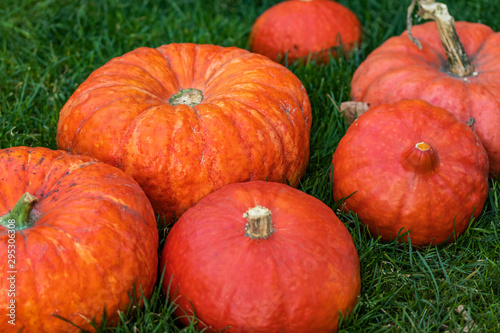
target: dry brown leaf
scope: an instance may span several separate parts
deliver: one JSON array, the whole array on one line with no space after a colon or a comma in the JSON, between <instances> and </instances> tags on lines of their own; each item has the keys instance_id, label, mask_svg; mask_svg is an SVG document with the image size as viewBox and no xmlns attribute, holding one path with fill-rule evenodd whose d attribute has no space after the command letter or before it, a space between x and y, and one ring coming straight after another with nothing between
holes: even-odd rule
<instances>
[{"instance_id":1,"label":"dry brown leaf","mask_svg":"<svg viewBox=\"0 0 500 333\"><path fill-rule=\"evenodd\" d=\"M348 124L352 124L358 117L369 109L369 105L368 103L352 101L347 101L349 102L342 102L340 106L340 112L345 115L346 121L347 119Z\"/></svg>"}]
</instances>

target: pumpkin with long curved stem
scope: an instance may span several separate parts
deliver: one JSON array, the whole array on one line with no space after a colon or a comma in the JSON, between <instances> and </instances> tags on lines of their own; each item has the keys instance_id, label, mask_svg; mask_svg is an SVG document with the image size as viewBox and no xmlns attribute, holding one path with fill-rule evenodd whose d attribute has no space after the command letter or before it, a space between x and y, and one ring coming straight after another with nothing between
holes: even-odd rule
<instances>
[{"instance_id":1,"label":"pumpkin with long curved stem","mask_svg":"<svg viewBox=\"0 0 500 333\"><path fill-rule=\"evenodd\" d=\"M327 63L331 56L337 56L337 48L341 48L345 51L352 51L361 41L362 26L360 22L354 13L348 8L337 2L329 0L291 0L281 2L269 8L257 18L252 28L249 41L250 51L265 55L275 61L282 61L285 55L290 62L300 58L305 59L309 56L319 62Z\"/></svg>"},{"instance_id":2,"label":"pumpkin with long curved stem","mask_svg":"<svg viewBox=\"0 0 500 333\"><path fill-rule=\"evenodd\" d=\"M368 226L373 236L381 236L383 241L389 241L410 232L397 240L406 242L410 235L412 244L419 247L453 241L465 231L473 217L477 217L481 212L488 194L488 159L484 148L475 133L448 111L420 100L404 100L391 104L382 104L365 112L351 125L337 147L332 160L332 174L333 194L336 201L344 200L342 208L356 212L362 223Z\"/></svg>"},{"instance_id":3,"label":"pumpkin with long curved stem","mask_svg":"<svg viewBox=\"0 0 500 333\"><path fill-rule=\"evenodd\" d=\"M185 213L169 232L161 258L161 268L165 267L164 289L170 291L169 297L179 305L176 313L185 324L189 321L186 315L195 314L201 325L211 331L246 332L333 332L338 328L339 310L345 316L354 308L360 291L360 269L358 256L352 239L346 228L329 207L317 199L285 184L257 181L227 185L208 195Z\"/></svg>"},{"instance_id":4,"label":"pumpkin with long curved stem","mask_svg":"<svg viewBox=\"0 0 500 333\"><path fill-rule=\"evenodd\" d=\"M204 196L226 184L257 179L286 182L296 187L307 166L309 154L309 135L312 118L309 99L301 82L290 70L264 57L238 48L191 44L168 44L155 49L143 47L113 59L93 73L74 93L60 112L57 136L58 147L75 153L92 156L121 169L135 178L148 196L156 212L165 215L166 219L172 221Z\"/></svg>"},{"instance_id":5,"label":"pumpkin with long curved stem","mask_svg":"<svg viewBox=\"0 0 500 333\"><path fill-rule=\"evenodd\" d=\"M484 145L490 160L490 174L496 177L500 171L500 56L499 47L500 41L500 33L496 33L489 27L480 23L455 22L448 12L445 5L428 1L419 1L421 17L433 19L437 22L428 22L411 28L412 38L406 32L399 36L391 38L370 54L355 72L351 84L352 100L366 102L372 107L385 103L391 103L403 99L422 99L446 109L456 115L462 122L473 124L474 129ZM411 39L419 41L421 49Z\"/></svg>"},{"instance_id":6,"label":"pumpkin with long curved stem","mask_svg":"<svg viewBox=\"0 0 500 333\"><path fill-rule=\"evenodd\" d=\"M0 287L0 307L14 316L5 316L0 323L0 332L12 332L13 327L24 332L81 332L77 327L92 332L91 320L99 327L106 313L106 325L116 324L120 311L126 311L131 302L151 295L157 277L158 249L158 234L154 212L146 196L138 184L121 170L88 157L74 156L62 151L55 151L44 148L17 147L0 150L0 252L6 256L0 263L1 276ZM15 327L7 321L14 319Z\"/></svg>"}]
</instances>

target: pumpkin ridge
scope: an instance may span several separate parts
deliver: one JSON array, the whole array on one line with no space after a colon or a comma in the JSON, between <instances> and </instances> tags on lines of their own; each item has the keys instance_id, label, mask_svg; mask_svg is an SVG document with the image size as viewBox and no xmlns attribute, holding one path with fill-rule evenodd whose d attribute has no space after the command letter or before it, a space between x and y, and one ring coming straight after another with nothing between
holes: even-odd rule
<instances>
[{"instance_id":1,"label":"pumpkin ridge","mask_svg":"<svg viewBox=\"0 0 500 333\"><path fill-rule=\"evenodd\" d=\"M227 86L232 87L231 85L234 79L237 81L241 78L246 78L249 74L249 72L266 73L270 68L274 68L283 71L283 69L290 71L283 66L273 62L251 67L244 71L239 71L221 79L219 78L220 75L224 75L225 71L224 72L225 67L232 65L232 62L241 57L251 58L258 57L255 53L251 57L247 54L241 54L239 56L229 60L222 66L212 73L210 77L206 81L206 89L212 89L211 86L216 86L217 91L221 90ZM268 86L276 89L276 86ZM248 82L254 84L255 82L250 81ZM219 83L222 80L223 83Z\"/></svg>"},{"instance_id":2,"label":"pumpkin ridge","mask_svg":"<svg viewBox=\"0 0 500 333\"><path fill-rule=\"evenodd\" d=\"M256 83L249 82L245 82L240 85L252 84L254 86L261 86L266 88L266 90L274 90L280 94L284 94L288 99L293 101L297 104L297 108L301 111L303 120L305 120L304 109L299 106L299 102L295 96L293 96L286 91L281 90L273 86L263 83L258 82ZM217 95L222 95L223 98L228 99L230 98L250 107L249 105L241 101L237 96L232 95L231 94L229 98L226 94L226 91L222 91L211 95L212 99L217 99ZM275 98L273 94L268 94L266 97L274 101L279 102L281 101L281 98ZM249 89L241 89L240 87L239 91L243 91L253 95L260 95L257 93ZM294 122L288 111L284 111L290 123L294 124ZM259 109L254 108L259 114L263 114ZM303 99L302 104L304 107L305 103L305 99ZM237 84L230 87L235 87L240 86ZM307 122L306 123L306 127L308 127ZM287 103L287 107L289 106Z\"/></svg>"},{"instance_id":3,"label":"pumpkin ridge","mask_svg":"<svg viewBox=\"0 0 500 333\"><path fill-rule=\"evenodd\" d=\"M285 140L281 133L271 120L266 117L260 110L254 107L253 106L241 101L237 98L233 96L232 95L231 99L256 111L270 126L274 131L274 132L279 139L280 143L280 147L279 147L281 159L280 158L279 164L283 165L285 168L283 174L286 174L286 172L289 167L285 165L285 153L284 155L285 149ZM269 178L273 178L272 176L275 170L276 169L272 169ZM281 178L283 176L281 175L277 175ZM251 113L249 117L252 117Z\"/></svg>"},{"instance_id":4,"label":"pumpkin ridge","mask_svg":"<svg viewBox=\"0 0 500 333\"><path fill-rule=\"evenodd\" d=\"M98 115L99 111L106 107L111 106L117 102L126 99L130 97L128 96L122 96L115 99L105 103L99 106L92 111L93 112L83 119L81 124L75 133L69 150L73 149L73 144L81 130L91 118L97 115ZM161 104L165 101L159 101L162 102L162 103L154 105L152 105L140 111L138 114L139 115L144 112L152 108L157 107L163 105ZM136 116L131 118L130 121L134 121L133 120L137 115ZM125 129L129 126L127 124L127 126Z\"/></svg>"},{"instance_id":5,"label":"pumpkin ridge","mask_svg":"<svg viewBox=\"0 0 500 333\"><path fill-rule=\"evenodd\" d=\"M164 91L166 96L168 95L169 89L163 85L163 82L161 81L149 71L148 71L143 67L131 62L127 60L121 60L120 63L133 67L139 68L140 69L157 82L161 86ZM179 81L177 75L173 69L171 63L167 60L163 54L155 49L151 49L156 51L161 54L160 58L166 59L169 66L170 72L172 73L176 80L176 82L174 82L174 87L175 85L178 89L179 83ZM121 74L124 76L130 77L125 74Z\"/></svg>"},{"instance_id":6,"label":"pumpkin ridge","mask_svg":"<svg viewBox=\"0 0 500 333\"><path fill-rule=\"evenodd\" d=\"M0 193L2 198L3 198L4 205L6 210L8 210L8 205L7 198L4 193L4 191L0 189ZM1 160L0 158L0 163L7 165L8 165L8 160L6 164L3 160L3 155ZM9 149L10 148L6 148L8 152ZM0 232L2 232L2 229L0 229ZM3 176L1 179L0 180L3 180ZM27 189L25 188L24 188L25 190ZM27 191L22 191L25 192Z\"/></svg>"},{"instance_id":7,"label":"pumpkin ridge","mask_svg":"<svg viewBox=\"0 0 500 333\"><path fill-rule=\"evenodd\" d=\"M36 292L29 296L34 300L33 304L36 308L37 311L34 311L30 314L36 316L37 320L43 330L46 330L48 324L50 327L50 323L48 323L44 320L40 320L40 313L43 313L39 309L40 300L40 295L43 295L40 291L41 287L41 284L35 282L39 279L35 279L35 272L36 272L33 268L33 262L30 259L22 264L29 265L29 269L22 273L29 274L31 279L27 279L24 276L24 279L28 280L33 281L33 285ZM22 235L25 240L24 245L24 251L28 253L28 244L27 239L23 231ZM17 243L16 245L16 253L17 251Z\"/></svg>"},{"instance_id":8,"label":"pumpkin ridge","mask_svg":"<svg viewBox=\"0 0 500 333\"><path fill-rule=\"evenodd\" d=\"M7 206L7 198L6 198L4 193L2 192L4 191L0 191L1 196L0 198L4 199L3 200L3 203L6 208Z\"/></svg>"},{"instance_id":9,"label":"pumpkin ridge","mask_svg":"<svg viewBox=\"0 0 500 333\"><path fill-rule=\"evenodd\" d=\"M401 64L396 66L392 65L394 59L410 59L415 62L410 64L411 65L426 66L430 63L437 65L437 63L428 61L426 58L419 54L411 53L406 55L402 55L400 51L390 49L382 52L378 52L374 54L369 56L370 62L377 62L380 60L389 59L391 60L387 61L391 63L391 68L396 68L405 67L409 65L407 63ZM425 65L421 62L425 61L426 63Z\"/></svg>"},{"instance_id":10,"label":"pumpkin ridge","mask_svg":"<svg viewBox=\"0 0 500 333\"><path fill-rule=\"evenodd\" d=\"M183 88L180 85L180 80L177 72L175 71L173 66L169 57L161 51L162 47L166 45L164 45L159 47L152 49L159 53L160 58L164 59L169 66L169 68L175 79L175 86L179 89Z\"/></svg>"},{"instance_id":11,"label":"pumpkin ridge","mask_svg":"<svg viewBox=\"0 0 500 333\"><path fill-rule=\"evenodd\" d=\"M176 85L179 89L184 88L180 86L180 82L178 74L173 68L172 64L169 58L162 52L157 48L155 49L168 64L170 68L170 69L173 74L175 78L176 82L175 87ZM167 101L170 97L172 96L167 96Z\"/></svg>"},{"instance_id":12,"label":"pumpkin ridge","mask_svg":"<svg viewBox=\"0 0 500 333\"><path fill-rule=\"evenodd\" d=\"M73 135L72 140L70 146L67 150L71 151L76 138L81 130L83 126L97 111L103 107L111 105L117 101L129 96L123 96L114 99L103 104L94 109L87 115L82 119L80 120L80 124L78 128ZM142 89L137 89L137 86L132 88L138 91L144 92L148 95L159 99L158 96L154 95L147 91ZM95 89L85 90L87 91L83 94L88 96L96 90L102 88L107 88L107 86L102 86L104 87L99 87ZM88 102L87 99L76 105L77 109L81 104ZM110 87L124 86L128 87L128 85L110 85Z\"/></svg>"},{"instance_id":13,"label":"pumpkin ridge","mask_svg":"<svg viewBox=\"0 0 500 333\"><path fill-rule=\"evenodd\" d=\"M116 87L116 85L106 85L104 86L92 87L85 89L80 89L81 94L77 98L72 100L68 100L61 110L58 123L57 139L59 143L60 128L66 121L71 114L71 111L75 109L81 109L84 104L89 102L91 99L90 95L100 89L106 89L111 87ZM119 97L120 99L129 97L129 94L126 96ZM58 142L58 148L61 149L60 145ZM125 85L121 85L121 87L128 87ZM136 91L142 92L144 91L137 90ZM148 94L150 96L157 97L152 95ZM69 149L68 147L63 149Z\"/></svg>"},{"instance_id":14,"label":"pumpkin ridge","mask_svg":"<svg viewBox=\"0 0 500 333\"><path fill-rule=\"evenodd\" d=\"M131 136L139 125L141 124L142 119L144 119L147 114L154 111L154 109L158 108L162 108L166 105L172 107L168 104L157 104L159 105L154 105L143 110L135 117L131 118L130 121L124 129L122 133L121 138L119 141L119 147L117 151L122 153L117 154L118 158L114 164L116 166L121 167L123 164L123 160L126 154L126 150L125 147L130 139Z\"/></svg>"},{"instance_id":15,"label":"pumpkin ridge","mask_svg":"<svg viewBox=\"0 0 500 333\"><path fill-rule=\"evenodd\" d=\"M110 77L123 77L127 78L131 81L135 82L142 83L141 78L142 77L127 75L129 74L115 73L104 73L96 75L95 74L94 78ZM131 84L127 83L126 86L129 87L134 87L138 89L136 90L141 90L146 91L151 95L153 95L159 99L164 100L163 98L162 98L156 93L147 89ZM164 95L168 95L168 90L162 85L160 81L151 75L148 76L160 85L159 86L163 91ZM133 66L139 68L144 71L146 71L141 67L130 64L130 66ZM110 84L110 86L115 87L120 85L113 83L114 84ZM99 86L99 88L104 87L106 86Z\"/></svg>"},{"instance_id":16,"label":"pumpkin ridge","mask_svg":"<svg viewBox=\"0 0 500 333\"><path fill-rule=\"evenodd\" d=\"M196 73L195 70L197 67L196 68L198 58L199 56L199 52L200 44L195 44L194 50L193 61L191 68L191 76L190 81L194 83L193 84L192 87L185 87L188 88L194 88L198 90L202 93L203 97L205 95L202 89L199 89L200 87L198 83L199 82L195 82ZM206 71L206 69L204 66L204 70Z\"/></svg>"},{"instance_id":17,"label":"pumpkin ridge","mask_svg":"<svg viewBox=\"0 0 500 333\"><path fill-rule=\"evenodd\" d=\"M205 89L209 89L208 85L209 86L214 78L214 76L216 76L220 75L223 70L226 66L231 65L231 64L234 60L243 56L248 56L249 51L248 50L238 49L234 49L227 52L224 51L226 50L220 50L219 55L226 56L229 54L234 53L239 53L238 55L234 57L230 57L222 63L218 64L219 65L213 68L212 67L212 72L209 77L208 77L204 79L205 83ZM233 47L229 47L226 49L230 49ZM206 70L208 68L205 68L205 72ZM273 64L269 64L270 66ZM240 52L243 51L245 52Z\"/></svg>"},{"instance_id":18,"label":"pumpkin ridge","mask_svg":"<svg viewBox=\"0 0 500 333\"><path fill-rule=\"evenodd\" d=\"M379 55L386 55L390 57L396 56L404 58L404 57L408 56L416 60L420 60L420 63L441 65L445 61L444 49L443 54L433 47L433 45L427 40L427 36L419 36L418 39L422 45L422 49L420 49L412 42L409 39L407 31L404 31L402 35L389 38L393 45L388 45L387 50L383 48L375 49L373 54L368 54L367 60ZM406 38L403 43L406 52L403 52L399 49L401 46L401 37ZM417 28L419 26L414 26L413 29ZM439 63L435 62L439 59ZM385 41L382 45L386 44Z\"/></svg>"},{"instance_id":19,"label":"pumpkin ridge","mask_svg":"<svg viewBox=\"0 0 500 333\"><path fill-rule=\"evenodd\" d=\"M371 93L371 89L380 90L380 83L383 82L384 84L383 88L388 84L393 82L397 80L406 80L411 77L409 73L418 72L422 75L423 70L427 74L431 74L433 70L429 70L429 66L425 65L416 65L404 66L400 66L389 70L385 72L381 72L368 86L365 90L365 95L361 98L364 99L367 94ZM391 89L387 94L387 96L391 95L401 85L394 85ZM402 75L403 77L402 79L397 75ZM444 75L448 75L441 71L440 71ZM429 77L433 77L435 75L429 75ZM376 104L371 107L377 106ZM396 79L393 77L395 75Z\"/></svg>"},{"instance_id":20,"label":"pumpkin ridge","mask_svg":"<svg viewBox=\"0 0 500 333\"><path fill-rule=\"evenodd\" d=\"M137 218L140 218L135 221L141 220L141 222L147 226L146 221L140 217L141 215L140 213L130 208L129 206L119 202L112 199L112 196L103 196L98 194L94 196L90 195L80 195L77 197L81 198L107 202L119 208L120 215L123 215L125 211L129 215L131 214ZM66 207L70 207L70 203L64 202L67 200L71 202L73 198L72 198L74 194L78 194L85 191L81 190L80 191L67 196L62 198L58 200L58 204L54 205L52 208L43 211L43 215L38 216L37 219L39 219L46 214L56 209L60 209L62 204L66 206ZM92 225L94 225L97 223L93 220ZM49 225L47 224L41 224L44 225Z\"/></svg>"},{"instance_id":21,"label":"pumpkin ridge","mask_svg":"<svg viewBox=\"0 0 500 333\"><path fill-rule=\"evenodd\" d=\"M373 76L373 80L366 86L362 90L358 91L352 90L353 100L359 101L363 101L370 92L371 94L371 90L374 89L378 90L381 80L382 82L389 81L386 76L395 73L397 74L405 70L405 66L398 66L396 67L392 67L385 72L382 71ZM391 93L399 87L395 86L391 89ZM355 74L353 77L353 82L358 79ZM417 71L420 66L415 66ZM370 105L370 107L374 107L378 105ZM361 95L358 94L361 93Z\"/></svg>"},{"instance_id":22,"label":"pumpkin ridge","mask_svg":"<svg viewBox=\"0 0 500 333\"><path fill-rule=\"evenodd\" d=\"M45 154L40 158L44 161L37 161L37 165L49 163L51 166L49 170L45 170L45 176L41 183L41 188L45 188L45 184L48 182L50 174L52 173L52 170L58 167L54 165L53 161L63 159L63 154L55 150L53 154ZM27 154L28 158L23 164L26 170L30 169L32 151L30 150L25 151ZM42 200L44 196L44 191L39 192L34 194ZM24 192L28 192L27 182L24 188ZM55 180L54 184L57 182ZM40 149L42 148L37 148Z\"/></svg>"},{"instance_id":23,"label":"pumpkin ridge","mask_svg":"<svg viewBox=\"0 0 500 333\"><path fill-rule=\"evenodd\" d=\"M70 258L66 255L64 253L69 252L73 254L81 252L76 250L77 246L76 244L81 244L81 241L74 238L72 236L62 229L51 225L44 225L58 231L58 235L64 235L65 241L63 241L66 251L58 257L58 263L68 264ZM49 248L54 249L53 252L60 252L56 249L61 246L61 242L60 238L56 239L53 237L45 237L40 235L45 241ZM65 315L68 317L62 316L62 317L70 321L74 321L73 316L76 315L80 315L80 307L72 312ZM39 288L40 284L34 282L37 295L42 294L40 290L47 292L48 288L45 284L43 288ZM84 252L91 255L93 262L97 261L94 256L95 250L93 251L91 247L81 245L88 251ZM74 265L57 265L60 267L64 267L63 272L71 271ZM98 264L92 267L98 272L102 274L102 270ZM34 274L34 281L43 281L42 277ZM78 254L78 261L86 262L85 258ZM37 272L41 270L32 268L31 272ZM103 304L102 309L103 311L107 306L107 304ZM81 301L83 297L79 297L79 301ZM116 286L112 286L114 291ZM104 292L109 294L109 291ZM88 308L88 305L83 306ZM51 250L45 250L46 252Z\"/></svg>"},{"instance_id":24,"label":"pumpkin ridge","mask_svg":"<svg viewBox=\"0 0 500 333\"><path fill-rule=\"evenodd\" d=\"M491 62L495 62L498 58L497 56L489 54L483 54L483 50L486 46L490 46L488 44L495 42L495 41L492 42L489 40L495 38L496 33L494 33L488 37L481 45L477 51L471 59L474 62L477 71L482 72L478 69L483 66L484 66L485 62L487 64Z\"/></svg>"},{"instance_id":25,"label":"pumpkin ridge","mask_svg":"<svg viewBox=\"0 0 500 333\"><path fill-rule=\"evenodd\" d=\"M243 137L241 133L243 132L239 130L240 125L238 127L239 123L234 119L237 117L232 117L228 114L227 116L233 123L236 129L236 133L237 133L240 139L241 143L239 146L243 148L244 152L244 156L245 154L249 160L253 160L253 155L252 157L251 151L247 142ZM215 104L210 105L221 110L223 110L221 107ZM247 113L247 115L251 118L253 118L252 115ZM240 114L239 112L238 116L242 116L241 112ZM252 175L250 175L250 180L252 179ZM209 174L211 173L210 171Z\"/></svg>"},{"instance_id":26,"label":"pumpkin ridge","mask_svg":"<svg viewBox=\"0 0 500 333\"><path fill-rule=\"evenodd\" d=\"M214 158L211 158L210 154L205 154L209 147L209 137L208 133L207 128L204 123L204 118L199 113L196 108L196 113L198 116L199 131L195 132L193 128L191 127L196 134L196 137L201 139L203 141L200 145L200 139L197 140L198 146L205 146L201 151L202 158L200 160L200 166L202 163L207 172L207 176L212 188L214 189L218 187L215 186L215 181L213 176L216 172L213 172L215 163ZM214 105L210 104L210 107L214 107ZM205 159L205 155L209 156Z\"/></svg>"},{"instance_id":27,"label":"pumpkin ridge","mask_svg":"<svg viewBox=\"0 0 500 333\"><path fill-rule=\"evenodd\" d=\"M414 71L418 71L425 70L427 73L427 66L420 64L416 63L409 65L392 65L388 68L386 72L381 71L373 76L373 80L367 85L359 91L352 91L353 100L358 101L363 101L372 89L380 89L376 86L380 83L378 82L391 81L385 77L387 76L394 75L400 75L401 72L405 72L406 68L410 67L410 68L414 67ZM353 82L358 82L363 80L365 73L359 72L357 76L356 73L353 77ZM387 96L391 96L395 90L401 87L398 85L393 87L387 94ZM416 83L420 82L419 80L415 80ZM370 105L374 107L378 105ZM356 83L359 85L361 83ZM358 95L361 93L363 95Z\"/></svg>"},{"instance_id":28,"label":"pumpkin ridge","mask_svg":"<svg viewBox=\"0 0 500 333\"><path fill-rule=\"evenodd\" d=\"M41 199L42 200L48 197L48 196L56 190L54 188L65 178L72 173L72 171L79 169L88 165L99 163L100 162L94 161L90 161L83 164L80 164L77 168L71 169L68 168L69 171L68 171L58 178L58 180L54 182L54 183L50 189L44 189L47 190L46 192ZM42 187L44 186L46 180L48 180L48 177L52 171L52 169L56 169L58 167L54 166L46 173L46 177L43 182ZM61 155L57 158L52 161L59 159L64 159L64 155ZM50 163L53 164L55 163Z\"/></svg>"},{"instance_id":29,"label":"pumpkin ridge","mask_svg":"<svg viewBox=\"0 0 500 333\"><path fill-rule=\"evenodd\" d=\"M289 89L281 88L280 90L279 86L263 83L265 82L254 81L250 81L252 80L241 82L241 78L246 78L249 74L258 74L264 72L259 70L260 68L265 69L270 66L261 66L255 67L248 70L241 72L237 73L237 75L232 75L228 77L224 77L223 83L218 83L218 81L213 82L207 82L207 90L211 88L212 85L216 85L217 93L229 91L235 86L234 81L238 82L237 85L251 84L254 85L261 85L273 90L290 95L295 99L296 97L288 92ZM276 69L283 69L275 66ZM212 92L211 95L215 95Z\"/></svg>"},{"instance_id":30,"label":"pumpkin ridge","mask_svg":"<svg viewBox=\"0 0 500 333\"><path fill-rule=\"evenodd\" d=\"M262 83L256 83L247 82L240 84L242 85L251 84L255 86L259 86L266 87L267 90L272 89L276 91L280 94L284 94L289 100L293 100L297 105L297 109L299 109L303 120L305 124L305 128L310 130L310 127L305 116L306 98L302 98L302 103L294 96L290 95L287 91L280 90L273 86ZM224 95L228 92L224 91L221 91L217 93L210 96L210 102L219 99L218 95L222 95L221 97L225 99L231 99L248 107L252 107L250 105L243 102L238 97L231 94L230 96ZM255 95L259 94L249 89L243 89L239 88L239 91L243 91ZM287 114L286 115L290 123L294 124L294 122L288 111L283 113ZM275 98L273 94L266 97L279 103L280 99ZM270 122L259 109L253 107L252 108L265 118L270 124ZM232 87L239 86L240 85L235 85Z\"/></svg>"}]
</instances>

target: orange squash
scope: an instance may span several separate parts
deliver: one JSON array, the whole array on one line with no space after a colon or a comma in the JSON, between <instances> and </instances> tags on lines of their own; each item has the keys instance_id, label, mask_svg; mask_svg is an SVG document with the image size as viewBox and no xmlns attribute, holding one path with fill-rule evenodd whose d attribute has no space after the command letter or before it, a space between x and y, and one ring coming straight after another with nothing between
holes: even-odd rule
<instances>
[{"instance_id":1,"label":"orange squash","mask_svg":"<svg viewBox=\"0 0 500 333\"><path fill-rule=\"evenodd\" d=\"M107 316L106 325L111 325L119 320L118 311L125 311L131 302L131 298L150 297L156 281L158 258L158 234L154 212L146 196L138 184L121 170L88 157L71 155L63 151L55 151L44 148L17 147L0 150L0 252L5 256L0 262L1 275L0 286L0 306L4 315L0 323L0 332L22 331L27 332L81 332L66 320L87 331L95 331L88 321L95 320L95 325L101 325L103 314Z\"/></svg>"},{"instance_id":2,"label":"orange squash","mask_svg":"<svg viewBox=\"0 0 500 333\"><path fill-rule=\"evenodd\" d=\"M210 332L222 330L232 332L336 332L339 320L339 310L345 316L352 310L357 301L361 285L359 258L351 236L345 227L330 208L316 198L284 184L258 181L227 185L208 195L185 213L169 232L162 254L160 267L165 267L164 288L170 290L170 298L179 305L176 313L185 324L189 321L184 314L192 315L194 311L201 328L207 328Z\"/></svg>"},{"instance_id":3,"label":"orange squash","mask_svg":"<svg viewBox=\"0 0 500 333\"><path fill-rule=\"evenodd\" d=\"M367 103L372 107L386 103L392 103L402 99L421 99L450 111L463 123L472 123L488 154L490 161L490 173L494 178L500 174L500 51L500 33L496 33L489 27L481 23L456 22L448 15L443 15L442 19L437 12L447 13L446 6L436 3L421 8L432 15L440 23L430 22L415 26L411 29L412 35L421 44L421 49L410 39L407 31L400 36L392 37L371 53L355 72L351 84L351 96L353 100Z\"/></svg>"},{"instance_id":4,"label":"orange squash","mask_svg":"<svg viewBox=\"0 0 500 333\"><path fill-rule=\"evenodd\" d=\"M363 224L367 225L374 237L381 236L383 241L390 241L410 230L411 243L416 246L435 245L456 239L467 229L472 217L477 217L482 211L488 192L488 157L479 139L471 129L446 110L420 100L405 100L390 104L382 104L365 112L350 126L335 152L332 161L333 196L336 202L346 198L342 208L355 212ZM407 235L398 241L409 239Z\"/></svg>"},{"instance_id":5,"label":"orange squash","mask_svg":"<svg viewBox=\"0 0 500 333\"><path fill-rule=\"evenodd\" d=\"M77 89L61 110L57 133L57 144L60 149L91 156L122 169L136 179L148 196L156 212L164 214L171 222L204 196L226 184L243 181L264 179L297 185L307 166L309 154L309 135L312 118L309 98L300 80L288 69L262 56L238 48L191 44L168 44L155 49L143 47L113 59L95 71Z\"/></svg>"},{"instance_id":6,"label":"orange squash","mask_svg":"<svg viewBox=\"0 0 500 333\"><path fill-rule=\"evenodd\" d=\"M266 56L275 61L282 61L285 56L291 61L310 56L320 62L328 62L331 56L337 56L337 48L341 48L345 51L349 51L355 48L361 41L362 26L359 20L351 10L337 2L328 0L290 0L281 2L269 8L257 18L252 28L249 42L250 50Z\"/></svg>"}]
</instances>

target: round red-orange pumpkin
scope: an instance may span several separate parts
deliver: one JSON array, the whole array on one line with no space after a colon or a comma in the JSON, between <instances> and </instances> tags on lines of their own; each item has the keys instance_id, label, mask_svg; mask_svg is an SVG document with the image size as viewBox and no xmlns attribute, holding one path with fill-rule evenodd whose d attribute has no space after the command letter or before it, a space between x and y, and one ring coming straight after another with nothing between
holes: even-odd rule
<instances>
[{"instance_id":1,"label":"round red-orange pumpkin","mask_svg":"<svg viewBox=\"0 0 500 333\"><path fill-rule=\"evenodd\" d=\"M484 149L474 132L448 111L420 100L404 100L391 104L383 104L368 110L351 125L340 142L333 156L332 167L333 196L336 201L346 198L343 207L356 213L362 222L367 225L374 236L380 235L383 241L392 240L410 230L411 242L415 246L434 245L454 240L466 230L472 217L477 217L481 212L488 193L488 159ZM408 240L406 236L398 240Z\"/></svg>"},{"instance_id":2,"label":"round red-orange pumpkin","mask_svg":"<svg viewBox=\"0 0 500 333\"><path fill-rule=\"evenodd\" d=\"M1 277L0 288L0 306L4 315L0 323L0 332L12 332L12 328L26 332L81 332L75 327L64 320L68 320L85 330L94 331L88 321L94 320L97 325L101 324L104 311L107 317L106 325L117 323L119 311L126 311L132 297L150 297L157 277L158 249L158 234L154 212L146 196L138 184L121 170L88 157L73 156L63 151L56 151L43 148L16 147L0 150L0 252L4 257L0 262ZM24 214L15 213L22 207ZM27 202L23 205L15 205L19 201Z\"/></svg>"},{"instance_id":3,"label":"round red-orange pumpkin","mask_svg":"<svg viewBox=\"0 0 500 333\"><path fill-rule=\"evenodd\" d=\"M331 209L316 198L283 184L259 181L228 185L208 195L185 213L169 232L161 258L161 267L165 267L164 288L170 290L170 298L180 306L175 313L179 316L192 315L194 311L202 327L208 327L209 331L217 331L227 328L227 332L333 332L338 328L339 310L345 315L355 306L360 290L360 269L358 255L350 234ZM183 323L188 321L184 316Z\"/></svg>"},{"instance_id":4,"label":"round red-orange pumpkin","mask_svg":"<svg viewBox=\"0 0 500 333\"><path fill-rule=\"evenodd\" d=\"M225 184L258 179L290 183L293 187L297 185L307 166L309 154L309 135L311 123L311 107L306 91L298 78L288 69L262 56L238 48L191 44L168 44L155 49L143 47L113 59L92 73L86 81L79 86L60 112L57 135L58 147L75 153L89 155L122 169L136 179L148 196L156 212L165 214L166 218L178 217L202 197Z\"/></svg>"},{"instance_id":5,"label":"round red-orange pumpkin","mask_svg":"<svg viewBox=\"0 0 500 333\"><path fill-rule=\"evenodd\" d=\"M407 31L400 36L392 37L371 53L355 72L351 84L351 95L353 100L367 102L373 107L383 103L390 103L403 99L422 99L446 109L454 114L464 123L474 120L474 128L488 153L490 161L490 173L496 177L500 171L500 33L495 33L490 27L478 23L456 22L456 30L475 71L462 78L449 72L449 64L440 39L436 23L429 22L412 27L412 33L422 45L421 50L409 39Z\"/></svg>"},{"instance_id":6,"label":"round red-orange pumpkin","mask_svg":"<svg viewBox=\"0 0 500 333\"><path fill-rule=\"evenodd\" d=\"M290 62L310 55L320 62L328 62L331 55L335 56L337 47L341 47L347 51L354 49L361 40L361 24L356 16L351 10L337 2L328 0L287 0L279 3L269 8L257 18L252 28L249 42L250 50L266 56L275 61L280 61L286 56Z\"/></svg>"}]
</instances>

